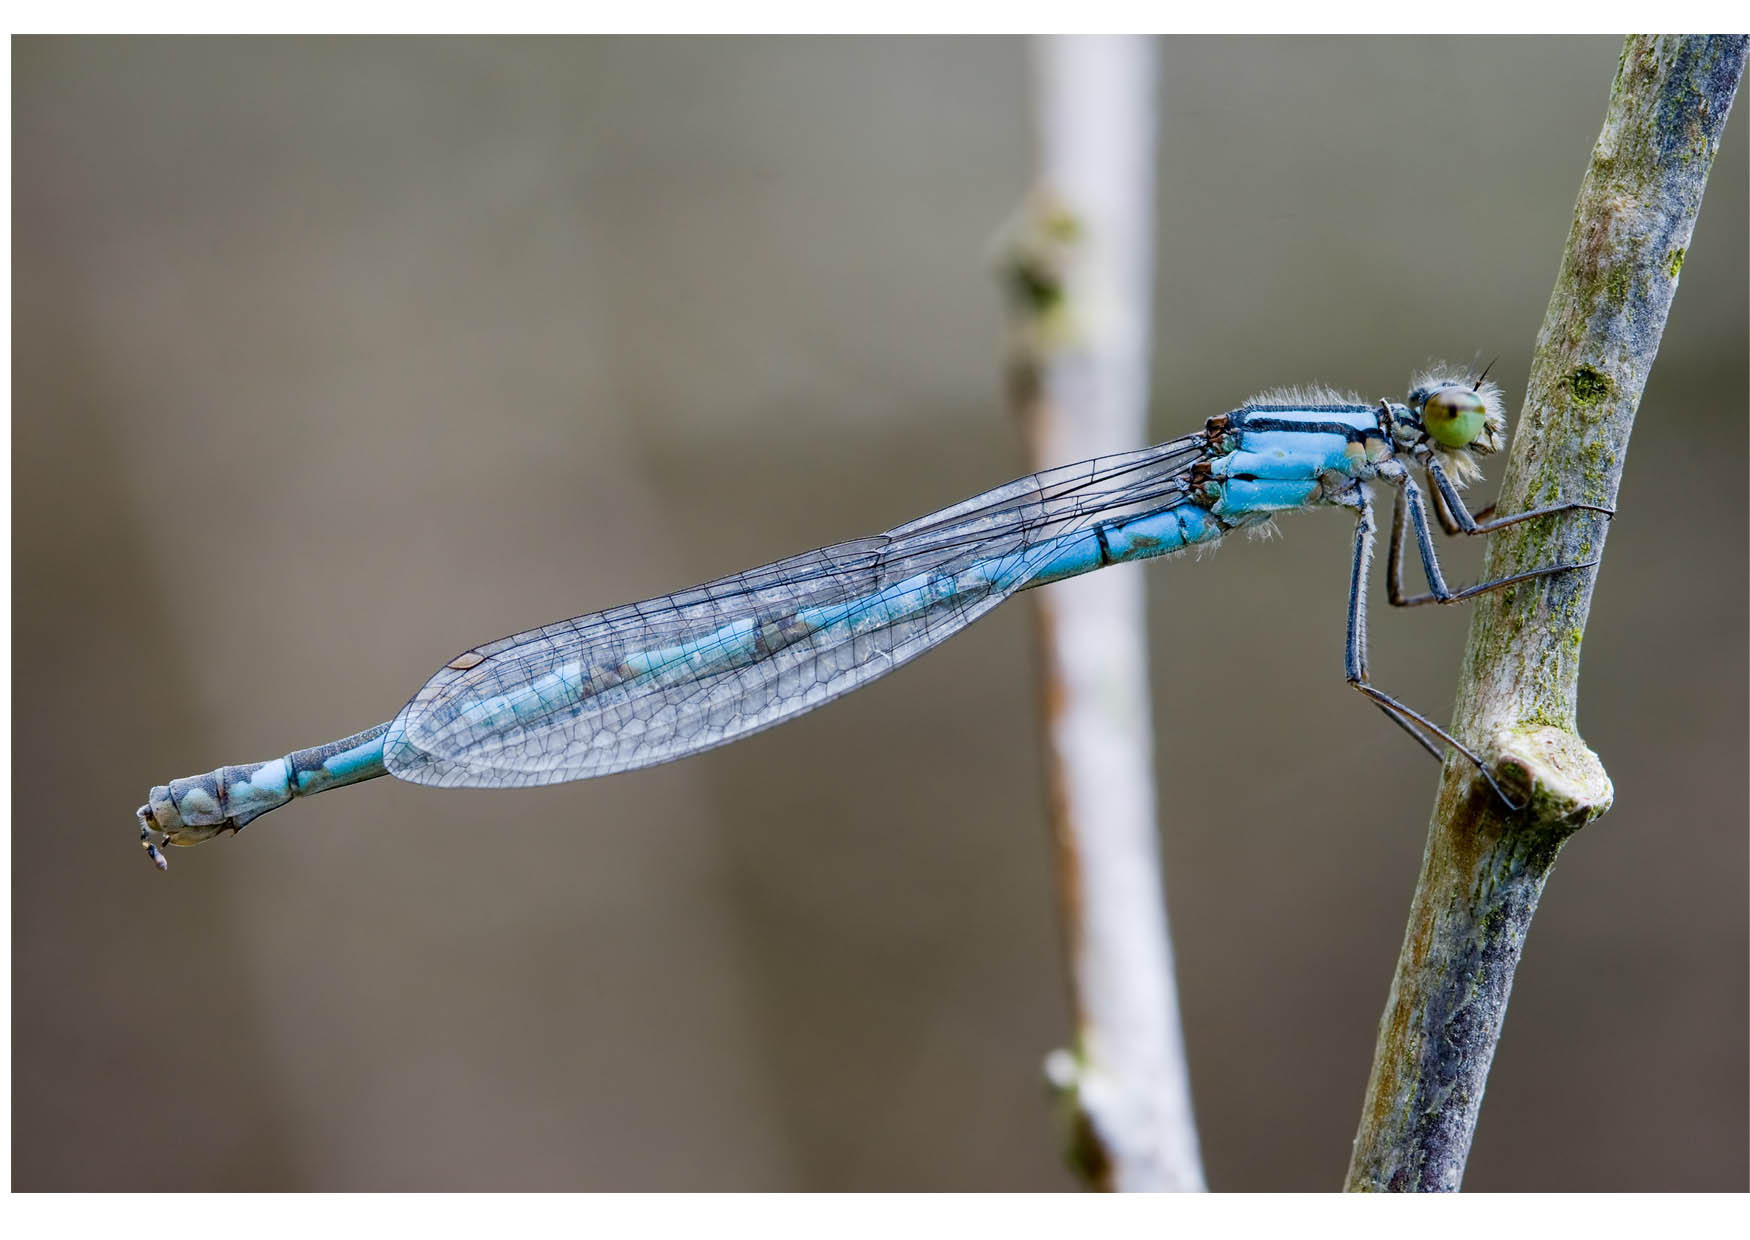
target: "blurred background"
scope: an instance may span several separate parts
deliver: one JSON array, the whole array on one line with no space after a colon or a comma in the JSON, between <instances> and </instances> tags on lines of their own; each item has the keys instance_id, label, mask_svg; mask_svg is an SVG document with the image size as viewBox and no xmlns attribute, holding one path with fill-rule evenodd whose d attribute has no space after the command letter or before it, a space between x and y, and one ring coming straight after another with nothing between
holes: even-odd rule
<instances>
[{"instance_id":1,"label":"blurred background","mask_svg":"<svg viewBox=\"0 0 1750 1240\"><path fill-rule=\"evenodd\" d=\"M485 639L888 527L1019 473L1021 449L1000 397L1002 314L987 247L1032 180L1028 45L1014 39L17 39L13 43L14 395L13 1176L16 1189L1068 1189L1040 1060L1071 1036L1039 782L1028 609L1011 605L908 669L796 723L677 765L545 790L446 793L383 780L290 807L155 874L137 849L133 811L151 784L328 740L386 719L451 654ZM1738 101L1635 435L1587 639L1580 724L1617 782L1616 810L1568 845L1531 934L1469 1163L1468 1189L1746 1189L1746 1131L1746 120ZM1316 381L1399 398L1413 367L1494 356L1514 413L1621 45L1615 38L1284 39L1170 38L1163 49L1153 437L1177 435L1265 386ZM1320 513L1284 521L1284 535L1148 573L1168 892L1203 1150L1215 1189L1324 1189L1340 1185L1426 829L1438 769L1342 682L1349 520ZM1372 627L1375 680L1440 718L1448 711L1467 614L1379 610ZM1453 547L1450 577L1468 580L1479 549Z\"/></svg>"}]
</instances>

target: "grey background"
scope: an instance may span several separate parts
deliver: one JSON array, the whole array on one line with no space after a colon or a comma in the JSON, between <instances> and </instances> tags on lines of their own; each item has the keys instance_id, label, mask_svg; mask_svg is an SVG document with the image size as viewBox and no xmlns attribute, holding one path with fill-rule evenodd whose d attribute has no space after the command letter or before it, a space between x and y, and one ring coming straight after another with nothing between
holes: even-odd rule
<instances>
[{"instance_id":1,"label":"grey background","mask_svg":"<svg viewBox=\"0 0 1750 1240\"><path fill-rule=\"evenodd\" d=\"M1027 608L1009 606L922 662L801 722L682 764L584 784L513 793L437 792L385 780L295 806L153 873L135 847L132 810L151 783L326 740L387 718L441 661L476 641L888 526L1014 475L1021 455L999 400L1000 315L984 247L1030 180L1026 45L1014 40L16 40L14 62L14 1186L20 1188L1065 1188L1039 1062L1069 1035L1038 780ZM1728 132L1636 434L1587 642L1581 724L1617 780L1617 809L1570 844L1548 890L1521 971L1466 1180L1471 1189L1746 1189L1746 126L1741 104ZM1165 44L1153 434L1177 434L1267 385L1318 380L1389 396L1429 357L1490 357L1516 403L1620 46L1615 39L1195 39ZM1315 515L1285 522L1286 537L1148 571L1170 894L1192 1070L1211 1182L1220 1189L1324 1189L1339 1184L1424 836L1436 769L1341 682L1348 521ZM1448 709L1465 614L1381 614L1375 678L1438 716Z\"/></svg>"}]
</instances>

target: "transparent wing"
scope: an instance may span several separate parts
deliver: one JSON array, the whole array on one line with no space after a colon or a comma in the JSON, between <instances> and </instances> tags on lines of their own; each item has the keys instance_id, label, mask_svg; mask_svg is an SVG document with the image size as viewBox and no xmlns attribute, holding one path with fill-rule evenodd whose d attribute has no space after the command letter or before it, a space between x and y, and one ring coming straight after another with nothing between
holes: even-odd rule
<instances>
[{"instance_id":1,"label":"transparent wing","mask_svg":"<svg viewBox=\"0 0 1750 1240\"><path fill-rule=\"evenodd\" d=\"M1095 524L1184 502L1188 469L1202 454L1206 439L1198 434L1133 452L1042 471L887 532L792 557L680 592L529 630L465 652L435 674L393 721L384 742L387 768L401 779L441 786L526 786L589 777L664 762L722 744L788 719L882 675L952 635L1019 589Z\"/></svg>"}]
</instances>

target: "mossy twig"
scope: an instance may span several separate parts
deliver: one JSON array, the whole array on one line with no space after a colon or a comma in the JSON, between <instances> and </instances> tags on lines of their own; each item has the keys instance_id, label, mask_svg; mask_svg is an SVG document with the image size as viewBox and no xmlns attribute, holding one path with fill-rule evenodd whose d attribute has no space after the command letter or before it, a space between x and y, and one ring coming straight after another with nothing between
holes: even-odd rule
<instances>
[{"instance_id":1,"label":"mossy twig","mask_svg":"<svg viewBox=\"0 0 1750 1240\"><path fill-rule=\"evenodd\" d=\"M1348 1190L1455 1191L1460 1183L1520 953L1547 877L1565 840L1611 805L1613 785L1575 728L1580 650L1608 524L1596 514L1580 512L1510 527L1492 538L1484 572L1491 579L1561 562L1594 565L1483 596L1472 619L1452 731L1488 757L1505 786L1529 804L1509 815L1466 762L1447 761L1404 941L1384 1016L1346 1183ZM1564 258L1540 335L1498 505L1503 514L1570 499L1614 507L1632 425L1660 340L1724 125L1745 65L1744 36L1631 36L1625 44L1603 126L1582 184Z\"/></svg>"}]
</instances>

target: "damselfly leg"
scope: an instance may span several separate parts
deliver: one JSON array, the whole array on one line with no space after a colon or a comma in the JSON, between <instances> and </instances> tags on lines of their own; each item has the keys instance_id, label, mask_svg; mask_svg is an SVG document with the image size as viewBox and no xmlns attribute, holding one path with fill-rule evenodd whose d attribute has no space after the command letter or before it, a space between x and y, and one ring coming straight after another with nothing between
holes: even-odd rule
<instances>
[{"instance_id":1,"label":"damselfly leg","mask_svg":"<svg viewBox=\"0 0 1750 1240\"><path fill-rule=\"evenodd\" d=\"M1437 458L1431 456L1426 463L1427 474L1434 485L1433 497L1436 516L1447 535L1480 535L1538 517L1576 510L1594 511L1609 516L1614 516L1614 508L1575 501L1545 506L1499 518L1492 518L1497 506L1492 503L1473 514L1468 511L1457 490Z\"/></svg>"},{"instance_id":2,"label":"damselfly leg","mask_svg":"<svg viewBox=\"0 0 1750 1240\"><path fill-rule=\"evenodd\" d=\"M1483 759L1437 724L1370 683L1367 664L1366 601L1375 527L1371 497L1365 486L1358 484L1344 502L1358 509L1345 647L1346 680L1439 761L1445 756L1429 738L1430 734L1443 740L1468 759L1503 802L1514 810L1524 807L1513 802L1497 784Z\"/></svg>"},{"instance_id":3,"label":"damselfly leg","mask_svg":"<svg viewBox=\"0 0 1750 1240\"><path fill-rule=\"evenodd\" d=\"M1451 537L1465 532L1465 527L1454 514L1454 509L1447 501L1439 487L1431 489L1432 506L1436 517L1444 532ZM1468 513L1473 526L1488 520L1493 516L1497 505L1492 503L1473 513ZM1459 504L1458 511L1464 511L1463 505Z\"/></svg>"},{"instance_id":4,"label":"damselfly leg","mask_svg":"<svg viewBox=\"0 0 1750 1240\"><path fill-rule=\"evenodd\" d=\"M1597 561L1576 562L1545 567L1454 590L1447 585L1434 546L1422 493L1407 469L1393 462L1393 469L1381 468L1379 477L1397 487L1387 568L1387 597L1392 606L1407 607L1431 603L1450 604L1542 576L1596 565ZM1465 508L1438 464L1430 461L1429 472L1439 488L1437 507L1455 519L1456 533L1484 534L1534 518L1579 510L1613 515L1615 510L1581 502L1552 505L1479 523ZM1403 587L1403 552L1407 525L1414 531L1419 554L1431 591L1408 596Z\"/></svg>"},{"instance_id":5,"label":"damselfly leg","mask_svg":"<svg viewBox=\"0 0 1750 1240\"><path fill-rule=\"evenodd\" d=\"M1420 488L1404 468L1380 469L1380 477L1397 487L1387 578L1389 600L1395 606L1412 606L1429 602L1452 603L1542 576L1593 566L1596 561L1556 565L1470 586L1456 591L1447 586L1436 555ZM1525 807L1508 796L1493 776L1484 759L1435 722L1369 683L1366 648L1367 588L1375 527L1371 498L1365 487L1358 484L1348 505L1358 508L1346 641L1346 680L1439 760L1445 756L1429 736L1437 737L1466 758L1507 808L1514 813ZM1402 554L1406 524L1413 526L1431 593L1406 597L1402 588ZM1594 505L1578 503L1558 505L1478 525L1457 499L1455 491L1446 502L1475 528L1459 527L1466 533L1482 533L1527 519L1576 509L1609 512Z\"/></svg>"}]
</instances>

